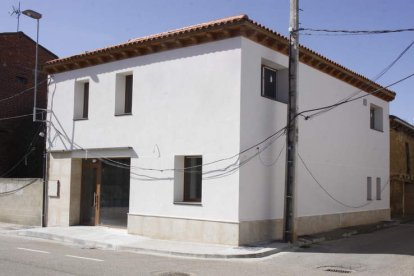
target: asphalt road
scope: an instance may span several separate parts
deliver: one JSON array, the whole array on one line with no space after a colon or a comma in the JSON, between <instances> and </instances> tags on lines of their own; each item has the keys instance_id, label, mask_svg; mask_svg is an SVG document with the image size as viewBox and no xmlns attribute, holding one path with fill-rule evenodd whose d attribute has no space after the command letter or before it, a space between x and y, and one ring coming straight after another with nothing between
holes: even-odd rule
<instances>
[{"instance_id":1,"label":"asphalt road","mask_svg":"<svg viewBox=\"0 0 414 276\"><path fill-rule=\"evenodd\" d=\"M335 275L342 275L345 271L352 275L414 275L414 223L400 225L368 234L359 235L349 238L323 243L291 252L282 252L266 258L246 260L211 260L161 256L109 250L101 250L76 247L49 241L19 237L11 235L0 235L0 275L164 275L186 275L171 272L186 273L192 275Z\"/></svg>"}]
</instances>

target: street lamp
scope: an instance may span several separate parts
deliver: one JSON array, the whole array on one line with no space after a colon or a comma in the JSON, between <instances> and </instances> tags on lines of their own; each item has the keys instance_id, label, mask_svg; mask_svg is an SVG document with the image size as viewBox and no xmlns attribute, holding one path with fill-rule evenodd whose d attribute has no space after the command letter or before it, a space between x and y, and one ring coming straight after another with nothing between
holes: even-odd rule
<instances>
[{"instance_id":1,"label":"street lamp","mask_svg":"<svg viewBox=\"0 0 414 276\"><path fill-rule=\"evenodd\" d=\"M38 44L39 36L39 21L42 17L42 14L32 10L25 10L21 13L33 19L37 20L37 30L36 43L35 66L35 70L34 93L33 116L33 122L36 122L36 117L37 113L36 106L37 95L38 69L38 48L39 42ZM41 226L46 226L46 199L46 193L47 195L46 188L47 188L46 183L46 163L47 161L46 148L45 146L43 157L43 194L42 211ZM43 137L44 133L40 132L39 135Z\"/></svg>"},{"instance_id":2,"label":"street lamp","mask_svg":"<svg viewBox=\"0 0 414 276\"><path fill-rule=\"evenodd\" d=\"M37 20L37 29L36 46L35 65L35 71L34 92L34 96L33 115L33 120L35 123L36 119L36 103L37 91L38 71L38 49L39 29L39 21L42 17L43 16L39 13L35 11L31 10L24 10L22 13L27 16Z\"/></svg>"}]
</instances>

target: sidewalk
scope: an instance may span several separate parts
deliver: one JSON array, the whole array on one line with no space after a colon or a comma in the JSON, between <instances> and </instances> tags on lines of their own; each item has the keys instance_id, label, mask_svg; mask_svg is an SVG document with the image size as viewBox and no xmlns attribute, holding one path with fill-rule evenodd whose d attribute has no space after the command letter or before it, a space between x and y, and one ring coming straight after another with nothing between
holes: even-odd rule
<instances>
[{"instance_id":1,"label":"sidewalk","mask_svg":"<svg viewBox=\"0 0 414 276\"><path fill-rule=\"evenodd\" d=\"M232 246L208 244L178 241L163 240L153 239L141 236L128 234L126 229L119 229L100 226L73 226L69 227L52 227L24 229L9 231L8 234L45 239L63 242L88 248L92 248L122 250L143 253L151 253L189 257L208 258L222 258L226 259L233 258L258 258L268 256L290 248L290 245L286 243L269 243L250 246Z\"/></svg>"},{"instance_id":2,"label":"sidewalk","mask_svg":"<svg viewBox=\"0 0 414 276\"><path fill-rule=\"evenodd\" d=\"M224 259L237 258L259 258L268 256L282 251L291 250L295 250L295 247L287 243L266 243L248 246L231 246L178 241L164 240L154 239L141 236L128 234L126 229L120 229L101 226L82 226L60 227L47 227L45 228L24 226L12 224L0 223L0 234L6 234L38 238L57 241L79 246L86 248L93 248L119 250L131 251L141 253L148 253L189 257L206 258L220 258ZM299 237L298 242L295 246L306 247L319 242L344 238L359 234L368 233L396 225L403 221L398 220L386 221L373 224L343 228L323 233Z\"/></svg>"}]
</instances>

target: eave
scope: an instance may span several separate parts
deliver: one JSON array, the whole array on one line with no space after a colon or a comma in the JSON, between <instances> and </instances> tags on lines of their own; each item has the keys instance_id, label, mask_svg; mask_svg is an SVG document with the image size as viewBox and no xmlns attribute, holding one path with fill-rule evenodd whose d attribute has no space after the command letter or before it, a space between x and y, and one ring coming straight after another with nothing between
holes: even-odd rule
<instances>
[{"instance_id":1,"label":"eave","mask_svg":"<svg viewBox=\"0 0 414 276\"><path fill-rule=\"evenodd\" d=\"M141 38L131 40L125 43L92 51L69 57L50 61L45 64L44 69L48 74L54 74L88 67L115 61L171 50L240 36L244 37L285 55L288 55L289 47L289 39L256 22L252 21L245 15L240 15L184 28ZM363 76L352 71L303 46L300 46L299 53L300 62L338 79L368 93L374 93L373 95L386 101L392 101L395 97L395 93L385 88Z\"/></svg>"}]
</instances>

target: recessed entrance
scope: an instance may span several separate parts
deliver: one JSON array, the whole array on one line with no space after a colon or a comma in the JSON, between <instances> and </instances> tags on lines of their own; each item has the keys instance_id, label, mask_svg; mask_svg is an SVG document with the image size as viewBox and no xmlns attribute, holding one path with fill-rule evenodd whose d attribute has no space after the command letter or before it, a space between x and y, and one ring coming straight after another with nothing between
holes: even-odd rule
<instances>
[{"instance_id":1,"label":"recessed entrance","mask_svg":"<svg viewBox=\"0 0 414 276\"><path fill-rule=\"evenodd\" d=\"M114 159L107 159L103 160L93 159L83 159L82 164L81 202L80 224L84 225L106 225L122 227L127 227L127 214L129 210L130 171L129 166L130 162L130 158L118 158Z\"/></svg>"}]
</instances>

